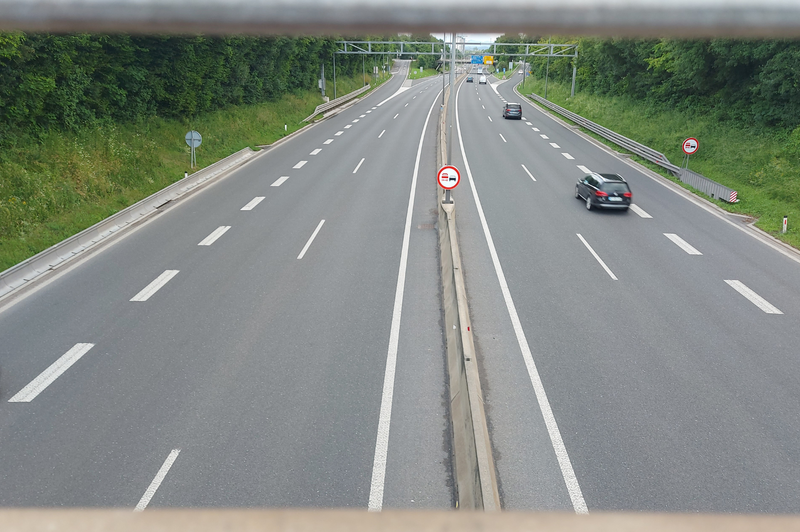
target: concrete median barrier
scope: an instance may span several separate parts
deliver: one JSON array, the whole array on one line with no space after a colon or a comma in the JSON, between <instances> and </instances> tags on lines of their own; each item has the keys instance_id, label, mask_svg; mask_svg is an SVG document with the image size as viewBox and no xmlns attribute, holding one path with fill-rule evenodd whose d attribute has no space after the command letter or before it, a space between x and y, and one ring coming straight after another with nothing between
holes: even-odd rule
<instances>
[{"instance_id":1,"label":"concrete median barrier","mask_svg":"<svg viewBox=\"0 0 800 532\"><path fill-rule=\"evenodd\" d=\"M454 475L456 480L458 508L463 509L492 511L501 509L494 464L485 413L462 268L458 240L455 203L443 204L444 191L439 189L438 229L444 316L452 438ZM445 133L447 101L450 95L445 95L446 100L440 115L437 157L438 168L442 166L445 159L446 147Z\"/></svg>"}]
</instances>

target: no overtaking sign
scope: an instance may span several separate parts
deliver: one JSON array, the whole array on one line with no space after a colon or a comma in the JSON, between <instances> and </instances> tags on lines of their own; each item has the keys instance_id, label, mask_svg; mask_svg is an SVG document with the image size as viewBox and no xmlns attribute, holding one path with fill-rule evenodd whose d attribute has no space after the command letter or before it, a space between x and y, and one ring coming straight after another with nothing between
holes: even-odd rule
<instances>
[{"instance_id":1,"label":"no overtaking sign","mask_svg":"<svg viewBox=\"0 0 800 532\"><path fill-rule=\"evenodd\" d=\"M687 138L683 143L682 148L685 154L688 155L694 154L698 150L699 146L699 141L695 138Z\"/></svg>"},{"instance_id":2,"label":"no overtaking sign","mask_svg":"<svg viewBox=\"0 0 800 532\"><path fill-rule=\"evenodd\" d=\"M442 188L446 190L452 190L459 184L461 176L457 168L453 166L444 166L439 171L437 175L437 181Z\"/></svg>"}]
</instances>

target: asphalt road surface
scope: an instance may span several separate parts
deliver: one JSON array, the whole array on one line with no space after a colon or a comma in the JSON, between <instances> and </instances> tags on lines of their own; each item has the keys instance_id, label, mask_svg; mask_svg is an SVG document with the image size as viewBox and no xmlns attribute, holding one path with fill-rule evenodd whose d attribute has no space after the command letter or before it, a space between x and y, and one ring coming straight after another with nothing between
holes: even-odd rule
<instances>
[{"instance_id":1,"label":"asphalt road surface","mask_svg":"<svg viewBox=\"0 0 800 532\"><path fill-rule=\"evenodd\" d=\"M516 76L503 84L462 83L458 89L458 125L463 147L454 149L454 162L465 176L455 195L463 260L502 501L506 509L679 511L684 512L800 512L800 373L798 363L800 301L799 262L743 231L741 222L700 206L523 102L522 121L502 119L503 101L521 102L513 87L522 77ZM629 181L636 207L627 212L590 212L574 195L575 182L588 171L619 173Z\"/></svg>"},{"instance_id":2,"label":"asphalt road surface","mask_svg":"<svg viewBox=\"0 0 800 532\"><path fill-rule=\"evenodd\" d=\"M402 62L395 77L348 109L288 141L262 153L221 181L164 211L117 242L46 283L0 314L0 479L0 506L222 507L451 508L454 504L449 448L436 233L435 188L434 177L436 120L441 78L405 82L408 64Z\"/></svg>"}]
</instances>

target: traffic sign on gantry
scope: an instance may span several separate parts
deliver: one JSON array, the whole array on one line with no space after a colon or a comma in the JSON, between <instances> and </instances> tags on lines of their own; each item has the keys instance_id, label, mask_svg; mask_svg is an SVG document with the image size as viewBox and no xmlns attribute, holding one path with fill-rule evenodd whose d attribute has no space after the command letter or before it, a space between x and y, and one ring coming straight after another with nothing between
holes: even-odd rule
<instances>
[{"instance_id":1,"label":"traffic sign on gantry","mask_svg":"<svg viewBox=\"0 0 800 532\"><path fill-rule=\"evenodd\" d=\"M437 181L442 188L446 190L452 190L459 184L461 176L459 171L456 167L447 165L441 168L437 174Z\"/></svg>"}]
</instances>

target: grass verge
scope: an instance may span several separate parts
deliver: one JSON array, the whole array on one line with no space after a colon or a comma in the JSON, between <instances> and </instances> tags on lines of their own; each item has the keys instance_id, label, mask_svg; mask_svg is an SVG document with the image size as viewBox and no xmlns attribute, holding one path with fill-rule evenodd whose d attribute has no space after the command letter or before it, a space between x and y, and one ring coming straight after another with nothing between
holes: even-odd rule
<instances>
[{"instance_id":1,"label":"grass verge","mask_svg":"<svg viewBox=\"0 0 800 532\"><path fill-rule=\"evenodd\" d=\"M246 147L269 144L305 126L304 120L322 101L318 91L309 91L285 96L278 101L230 108L206 114L189 121L154 118L131 124L110 124L69 133L53 131L39 138L15 137L14 144L0 152L0 272L71 236L182 178L185 172L196 171ZM193 128L203 135L203 143L196 151L198 167L189 169L189 149L184 140L184 134ZM362 86L363 77L337 80L337 88L349 92Z\"/></svg>"},{"instance_id":2,"label":"grass verge","mask_svg":"<svg viewBox=\"0 0 800 532\"><path fill-rule=\"evenodd\" d=\"M654 107L642 102L623 97L598 96L579 92L570 99L570 84L549 81L547 91L549 100L605 127L663 153L675 164L680 164L683 157L681 146L684 139L695 136L700 142L700 150L690 158L689 168L713 180L738 191L739 203L733 204L711 199L681 182L662 168L634 155L636 161L713 202L729 212L747 215L756 219L756 226L796 248L800 248L800 194L800 128L791 131L773 128L748 128L739 123L717 121L710 117ZM520 87L520 93L544 95L544 79L528 78L524 87ZM585 132L624 154L624 149L590 132ZM790 218L787 234L780 233L784 214Z\"/></svg>"},{"instance_id":3,"label":"grass verge","mask_svg":"<svg viewBox=\"0 0 800 532\"><path fill-rule=\"evenodd\" d=\"M414 80L437 75L438 71L434 69L424 69L420 73L419 66L416 61L412 61L410 65L408 79Z\"/></svg>"}]
</instances>

